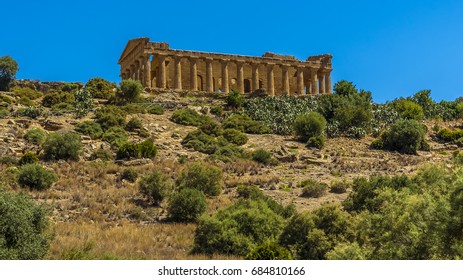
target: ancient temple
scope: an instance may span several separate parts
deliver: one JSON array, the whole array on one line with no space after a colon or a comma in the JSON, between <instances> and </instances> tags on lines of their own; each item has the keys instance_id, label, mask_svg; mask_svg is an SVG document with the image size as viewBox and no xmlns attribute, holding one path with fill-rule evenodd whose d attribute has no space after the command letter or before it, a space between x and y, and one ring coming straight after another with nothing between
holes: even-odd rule
<instances>
[{"instance_id":1,"label":"ancient temple","mask_svg":"<svg viewBox=\"0 0 463 280\"><path fill-rule=\"evenodd\" d=\"M319 94L332 92L331 74L332 68L331 60L333 56L329 54L310 56L304 61L300 61L293 56L276 54L267 52L262 57L170 49L169 44L161 42L150 42L149 38L138 38L129 41L118 61L121 68L120 75L122 79L132 79L139 80L145 88L216 92L227 92L231 89L236 89L243 93L249 93L259 89L265 89L269 95L279 95L285 93L290 95Z\"/></svg>"}]
</instances>

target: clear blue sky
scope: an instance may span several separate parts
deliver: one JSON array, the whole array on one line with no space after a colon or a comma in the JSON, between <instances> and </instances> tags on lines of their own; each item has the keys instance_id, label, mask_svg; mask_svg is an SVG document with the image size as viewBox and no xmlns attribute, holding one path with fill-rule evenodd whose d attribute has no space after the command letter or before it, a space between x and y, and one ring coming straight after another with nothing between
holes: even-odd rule
<instances>
[{"instance_id":1,"label":"clear blue sky","mask_svg":"<svg viewBox=\"0 0 463 280\"><path fill-rule=\"evenodd\" d=\"M409 96L422 89L431 89L433 98L437 100L451 100L463 95L463 1L437 0L410 1L406 0L378 1L244 1L240 0L232 1L97 1L28 1L3 1L1 14L3 25L0 41L0 56L9 55L18 61L20 69L16 77L52 81L86 81L90 78L99 76L115 82L120 81L117 61L127 41L137 37L149 37L153 41L167 41L172 48L251 55L261 55L267 51L293 55L304 60L310 55L329 53L333 54L333 82L344 79L354 82L358 87L372 91L374 100L381 102L401 96Z\"/></svg>"}]
</instances>

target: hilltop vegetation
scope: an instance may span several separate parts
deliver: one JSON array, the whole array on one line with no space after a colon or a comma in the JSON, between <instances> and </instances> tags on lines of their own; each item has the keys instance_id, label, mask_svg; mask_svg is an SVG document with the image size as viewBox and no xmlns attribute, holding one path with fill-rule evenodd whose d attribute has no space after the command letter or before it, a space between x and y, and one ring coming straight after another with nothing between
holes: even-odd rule
<instances>
[{"instance_id":1,"label":"hilltop vegetation","mask_svg":"<svg viewBox=\"0 0 463 280\"><path fill-rule=\"evenodd\" d=\"M101 78L93 78L85 84L57 83L45 90L28 81L9 81L9 91L0 92L0 155L0 206L8 213L17 204L22 214L0 221L0 257L12 259L193 259L197 258L276 259L458 259L463 257L463 219L460 207L463 154L457 150L463 145L461 122L463 115L463 100L434 102L427 90L383 104L373 103L370 92L357 89L353 82L341 81L334 85L335 93L330 95L296 97L290 96L249 98L234 90L230 93L144 92L138 81L127 80L120 87Z\"/></svg>"}]
</instances>

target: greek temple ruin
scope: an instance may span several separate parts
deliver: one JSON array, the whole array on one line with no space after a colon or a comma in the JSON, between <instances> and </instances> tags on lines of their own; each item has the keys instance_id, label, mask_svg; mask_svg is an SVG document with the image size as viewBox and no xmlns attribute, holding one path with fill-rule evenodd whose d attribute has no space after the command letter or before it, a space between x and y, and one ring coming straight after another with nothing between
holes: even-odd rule
<instances>
[{"instance_id":1,"label":"greek temple ruin","mask_svg":"<svg viewBox=\"0 0 463 280\"><path fill-rule=\"evenodd\" d=\"M150 42L150 38L139 38L129 40L119 60L121 78L139 80L145 88L156 88L166 90L180 90L218 92L228 92L233 88L242 93L249 93L262 88L271 96L283 94L295 95L332 93L331 73L332 69L331 60L333 56L329 54L310 56L303 62L293 56L276 54L268 52L260 57L170 49L169 44L162 42Z\"/></svg>"}]
</instances>

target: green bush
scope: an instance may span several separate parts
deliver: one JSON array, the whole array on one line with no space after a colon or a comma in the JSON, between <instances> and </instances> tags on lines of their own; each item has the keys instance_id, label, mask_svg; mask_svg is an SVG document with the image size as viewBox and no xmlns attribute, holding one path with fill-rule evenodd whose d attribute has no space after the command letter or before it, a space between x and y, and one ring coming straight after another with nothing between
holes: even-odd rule
<instances>
[{"instance_id":1,"label":"green bush","mask_svg":"<svg viewBox=\"0 0 463 280\"><path fill-rule=\"evenodd\" d=\"M57 179L57 177L55 173L42 167L41 165L34 163L30 164L26 164L20 167L20 171L18 177L18 182L21 187L26 187L37 190L42 190L49 189L52 185Z\"/></svg>"},{"instance_id":2,"label":"green bush","mask_svg":"<svg viewBox=\"0 0 463 280\"><path fill-rule=\"evenodd\" d=\"M162 106L158 105L152 105L154 106L150 106L147 108L147 112L151 114L158 115L163 115L165 112L164 108Z\"/></svg>"},{"instance_id":3,"label":"green bush","mask_svg":"<svg viewBox=\"0 0 463 280\"><path fill-rule=\"evenodd\" d=\"M437 105L435 101L431 98L430 93L431 95L431 90L422 90L416 93L415 93L411 99L414 102L421 106L425 118L433 118L438 116Z\"/></svg>"},{"instance_id":4,"label":"green bush","mask_svg":"<svg viewBox=\"0 0 463 280\"><path fill-rule=\"evenodd\" d=\"M209 154L213 154L219 147L218 140L214 137L209 135L198 129L187 134L187 135L182 141L182 145L187 148L190 148L203 153Z\"/></svg>"},{"instance_id":5,"label":"green bush","mask_svg":"<svg viewBox=\"0 0 463 280\"><path fill-rule=\"evenodd\" d=\"M138 130L143 128L143 126L141 122L138 118L131 118L124 128L128 131L134 132L132 131Z\"/></svg>"},{"instance_id":6,"label":"green bush","mask_svg":"<svg viewBox=\"0 0 463 280\"><path fill-rule=\"evenodd\" d=\"M45 140L46 138L46 132L43 130L39 128L31 128L33 129L29 129L24 135L24 139L33 144L41 145Z\"/></svg>"},{"instance_id":7,"label":"green bush","mask_svg":"<svg viewBox=\"0 0 463 280\"><path fill-rule=\"evenodd\" d=\"M222 106L212 106L210 109L210 113L214 115L219 117L223 116L224 112L224 110Z\"/></svg>"},{"instance_id":8,"label":"green bush","mask_svg":"<svg viewBox=\"0 0 463 280\"><path fill-rule=\"evenodd\" d=\"M117 159L144 158L154 158L157 153L157 148L154 144L151 139L147 139L142 142L138 144L127 142L124 143L119 146L116 156Z\"/></svg>"},{"instance_id":9,"label":"green bush","mask_svg":"<svg viewBox=\"0 0 463 280\"><path fill-rule=\"evenodd\" d=\"M10 87L14 82L16 79L16 73L19 69L17 62L12 58L9 56L4 56L0 57L0 91L8 91Z\"/></svg>"},{"instance_id":10,"label":"green bush","mask_svg":"<svg viewBox=\"0 0 463 280\"><path fill-rule=\"evenodd\" d=\"M217 122L215 120L209 119L205 121L200 125L199 129L206 134L213 136L218 136L222 135L223 131L221 125Z\"/></svg>"},{"instance_id":11,"label":"green bush","mask_svg":"<svg viewBox=\"0 0 463 280\"><path fill-rule=\"evenodd\" d=\"M102 78L93 78L89 80L88 80L85 86L85 89L89 91L93 97L94 98L108 99L112 96L114 95L114 91L117 87L115 83L111 83L108 81Z\"/></svg>"},{"instance_id":12,"label":"green bush","mask_svg":"<svg viewBox=\"0 0 463 280\"><path fill-rule=\"evenodd\" d=\"M127 133L122 127L118 126L113 126L106 130L102 136L102 139L106 141L111 144L111 146L115 147L119 147L128 141L128 137Z\"/></svg>"},{"instance_id":13,"label":"green bush","mask_svg":"<svg viewBox=\"0 0 463 280\"><path fill-rule=\"evenodd\" d=\"M103 149L95 149L90 157L91 161L92 160L100 159L104 161L108 161L113 160L113 155L111 151Z\"/></svg>"},{"instance_id":14,"label":"green bush","mask_svg":"<svg viewBox=\"0 0 463 280\"><path fill-rule=\"evenodd\" d=\"M345 181L337 181L332 183L330 188L330 192L338 194L345 193L349 187L351 185Z\"/></svg>"},{"instance_id":15,"label":"green bush","mask_svg":"<svg viewBox=\"0 0 463 280\"><path fill-rule=\"evenodd\" d=\"M317 198L323 196L326 192L329 186L325 183L318 182L314 180L310 179L308 179L301 182L296 186L299 187L303 187L301 195L302 197L306 197Z\"/></svg>"},{"instance_id":16,"label":"green bush","mask_svg":"<svg viewBox=\"0 0 463 280\"><path fill-rule=\"evenodd\" d=\"M30 107L18 109L17 111L18 115L23 116L29 117L30 118L35 119L38 117L43 115L44 111L42 107L28 106Z\"/></svg>"},{"instance_id":17,"label":"green bush","mask_svg":"<svg viewBox=\"0 0 463 280\"><path fill-rule=\"evenodd\" d=\"M207 208L207 204L205 195L201 191L194 189L189 188L185 188L171 195L167 209L169 217L172 221L185 223L190 222L196 222L201 215L205 212Z\"/></svg>"},{"instance_id":18,"label":"green bush","mask_svg":"<svg viewBox=\"0 0 463 280\"><path fill-rule=\"evenodd\" d=\"M53 106L54 105L61 103L72 103L74 100L74 95L68 92L56 91L50 91L50 92L46 94L42 100L42 105L49 108Z\"/></svg>"},{"instance_id":19,"label":"green bush","mask_svg":"<svg viewBox=\"0 0 463 280\"><path fill-rule=\"evenodd\" d=\"M178 124L195 126L199 126L205 122L208 118L207 116L201 115L193 109L190 109L186 108L188 109L183 109L175 111L171 117L171 121Z\"/></svg>"},{"instance_id":20,"label":"green bush","mask_svg":"<svg viewBox=\"0 0 463 280\"><path fill-rule=\"evenodd\" d=\"M222 125L224 129L235 129L246 133L255 134L265 134L271 132L270 128L263 123L264 122L256 121L252 120L248 115L244 114L233 114L223 121Z\"/></svg>"},{"instance_id":21,"label":"green bush","mask_svg":"<svg viewBox=\"0 0 463 280\"><path fill-rule=\"evenodd\" d=\"M106 106L99 108L95 113L96 122L98 122L101 126L103 130L107 130L109 128L113 126L117 126L124 127L126 123L126 117L127 113L118 107L114 106Z\"/></svg>"},{"instance_id":22,"label":"green bush","mask_svg":"<svg viewBox=\"0 0 463 280\"><path fill-rule=\"evenodd\" d=\"M227 143L227 144L221 143L227 140L222 139L224 140L218 140L219 144L217 148L211 156L211 158L215 160L219 160L223 162L230 162L236 159L244 156L244 150L240 147L234 144ZM220 136L219 139L221 138Z\"/></svg>"},{"instance_id":23,"label":"green bush","mask_svg":"<svg viewBox=\"0 0 463 280\"><path fill-rule=\"evenodd\" d=\"M405 119L420 120L422 120L424 116L423 109L420 105L412 101L405 99L401 99L395 100L393 103L394 108L396 109L401 117Z\"/></svg>"},{"instance_id":24,"label":"green bush","mask_svg":"<svg viewBox=\"0 0 463 280\"><path fill-rule=\"evenodd\" d=\"M442 129L438 131L437 136L440 140L448 142L454 142L463 137L463 130L456 130Z\"/></svg>"},{"instance_id":25,"label":"green bush","mask_svg":"<svg viewBox=\"0 0 463 280\"><path fill-rule=\"evenodd\" d=\"M203 216L200 220L195 232L193 253L200 253L210 255L217 253L227 255L236 255L245 256L250 252L252 248L270 240L274 239L280 234L283 224L283 217L272 211L264 200L259 199L257 200L240 200L230 206L215 213L213 217Z\"/></svg>"},{"instance_id":26,"label":"green bush","mask_svg":"<svg viewBox=\"0 0 463 280\"><path fill-rule=\"evenodd\" d=\"M19 163L17 158L16 157L5 155L7 156L0 156L0 164L4 164L8 166L18 165Z\"/></svg>"},{"instance_id":27,"label":"green bush","mask_svg":"<svg viewBox=\"0 0 463 280\"><path fill-rule=\"evenodd\" d=\"M36 154L35 154L31 152L25 152L22 156L19 161L19 164L22 165L34 163L38 162L39 160Z\"/></svg>"},{"instance_id":28,"label":"green bush","mask_svg":"<svg viewBox=\"0 0 463 280\"><path fill-rule=\"evenodd\" d=\"M17 96L21 97L25 97L31 100L35 100L43 96L43 93L28 87L21 87L15 86L12 90Z\"/></svg>"},{"instance_id":29,"label":"green bush","mask_svg":"<svg viewBox=\"0 0 463 280\"><path fill-rule=\"evenodd\" d=\"M165 199L172 191L172 185L169 183L167 178L163 176L161 172L155 171L151 173L142 177L140 181L138 186L141 193L147 196L151 202L157 205Z\"/></svg>"},{"instance_id":30,"label":"green bush","mask_svg":"<svg viewBox=\"0 0 463 280\"><path fill-rule=\"evenodd\" d=\"M291 255L289 251L279 245L275 243L269 243L267 242L263 244L258 246L246 255L245 259L248 260L292 260Z\"/></svg>"},{"instance_id":31,"label":"green bush","mask_svg":"<svg viewBox=\"0 0 463 280\"><path fill-rule=\"evenodd\" d=\"M48 221L47 212L44 207L40 206L29 197L24 194L9 193L4 191L0 191L0 207L2 215L0 215L0 240L3 240L0 244L0 259L5 260L9 259L26 260L33 260L42 259L47 253L51 239L51 237L47 232Z\"/></svg>"},{"instance_id":32,"label":"green bush","mask_svg":"<svg viewBox=\"0 0 463 280\"><path fill-rule=\"evenodd\" d=\"M235 109L241 108L243 106L244 102L244 97L240 92L236 90L232 90L228 95L226 101L228 107Z\"/></svg>"},{"instance_id":33,"label":"green bush","mask_svg":"<svg viewBox=\"0 0 463 280\"><path fill-rule=\"evenodd\" d=\"M294 127L296 134L303 142L307 142L310 138L315 137L321 136L324 131L326 125L326 121L324 117L320 114L316 112L311 112L306 114L300 115L296 118L295 122Z\"/></svg>"},{"instance_id":34,"label":"green bush","mask_svg":"<svg viewBox=\"0 0 463 280\"><path fill-rule=\"evenodd\" d=\"M355 85L351 82L345 80L341 80L336 83L333 88L335 94L343 96L347 96L357 94L358 92Z\"/></svg>"},{"instance_id":35,"label":"green bush","mask_svg":"<svg viewBox=\"0 0 463 280\"><path fill-rule=\"evenodd\" d=\"M145 107L138 104L132 103L121 106L119 106L119 108L128 114L143 114L147 113L147 111Z\"/></svg>"},{"instance_id":36,"label":"green bush","mask_svg":"<svg viewBox=\"0 0 463 280\"><path fill-rule=\"evenodd\" d=\"M75 131L89 136L93 139L97 139L102 137L103 133L103 131L99 123L97 123L93 121L84 121L84 122L77 124L74 129Z\"/></svg>"},{"instance_id":37,"label":"green bush","mask_svg":"<svg viewBox=\"0 0 463 280\"><path fill-rule=\"evenodd\" d=\"M22 97L18 100L18 104L20 104L26 106L34 106L35 104L34 102L27 97Z\"/></svg>"},{"instance_id":38,"label":"green bush","mask_svg":"<svg viewBox=\"0 0 463 280\"><path fill-rule=\"evenodd\" d=\"M3 102L9 104L13 104L13 100L8 96L2 93L1 95L0 93L0 102Z\"/></svg>"},{"instance_id":39,"label":"green bush","mask_svg":"<svg viewBox=\"0 0 463 280\"><path fill-rule=\"evenodd\" d=\"M253 160L260 163L267 165L271 163L272 161L272 154L269 152L261 148L253 152L252 157Z\"/></svg>"},{"instance_id":40,"label":"green bush","mask_svg":"<svg viewBox=\"0 0 463 280\"><path fill-rule=\"evenodd\" d=\"M89 111L93 108L93 101L91 93L89 91L82 89L78 89L74 94L74 101L75 113L76 117L80 118L87 115Z\"/></svg>"},{"instance_id":41,"label":"green bush","mask_svg":"<svg viewBox=\"0 0 463 280\"><path fill-rule=\"evenodd\" d=\"M425 132L423 126L414 120L399 120L387 131L382 134L381 137L383 144L383 148L386 149L408 154L416 154L419 149L425 146L424 134Z\"/></svg>"},{"instance_id":42,"label":"green bush","mask_svg":"<svg viewBox=\"0 0 463 280\"><path fill-rule=\"evenodd\" d=\"M120 86L120 91L116 92L116 96L124 102L128 103L132 102L137 98L138 98L143 90L143 88L140 82L141 81L129 79L121 81Z\"/></svg>"},{"instance_id":43,"label":"green bush","mask_svg":"<svg viewBox=\"0 0 463 280\"><path fill-rule=\"evenodd\" d=\"M138 176L138 172L136 170L132 169L127 169L123 171L121 175L121 179L124 180L134 183L137 180Z\"/></svg>"},{"instance_id":44,"label":"green bush","mask_svg":"<svg viewBox=\"0 0 463 280\"><path fill-rule=\"evenodd\" d=\"M248 138L244 133L240 131L235 129L229 128L230 129L225 129L223 132L223 137L229 142L239 146L246 144L248 140Z\"/></svg>"},{"instance_id":45,"label":"green bush","mask_svg":"<svg viewBox=\"0 0 463 280\"><path fill-rule=\"evenodd\" d=\"M223 173L221 169L215 166L205 163L197 162L199 163L194 163L189 166L183 171L175 183L181 188L191 188L199 190L203 192L209 196L216 196L220 194L222 190L222 181Z\"/></svg>"},{"instance_id":46,"label":"green bush","mask_svg":"<svg viewBox=\"0 0 463 280\"><path fill-rule=\"evenodd\" d=\"M63 91L68 92L73 92L79 90L81 87L82 86L78 83L65 83L59 88Z\"/></svg>"},{"instance_id":47,"label":"green bush","mask_svg":"<svg viewBox=\"0 0 463 280\"><path fill-rule=\"evenodd\" d=\"M306 144L307 147L311 147L320 149L323 148L325 139L324 136L314 136L309 138Z\"/></svg>"},{"instance_id":48,"label":"green bush","mask_svg":"<svg viewBox=\"0 0 463 280\"><path fill-rule=\"evenodd\" d=\"M44 158L47 160L58 160L62 159L67 160L78 160L79 156L81 152L82 146L79 135L75 133L63 133L51 132L47 137L44 143L43 142Z\"/></svg>"},{"instance_id":49,"label":"green bush","mask_svg":"<svg viewBox=\"0 0 463 280\"><path fill-rule=\"evenodd\" d=\"M239 185L236 189L238 197L240 198L247 199L257 199L262 197L263 195L259 188L256 186L243 185Z\"/></svg>"},{"instance_id":50,"label":"green bush","mask_svg":"<svg viewBox=\"0 0 463 280\"><path fill-rule=\"evenodd\" d=\"M4 108L0 108L0 119L8 118L7 117L11 115L10 111Z\"/></svg>"}]
</instances>

